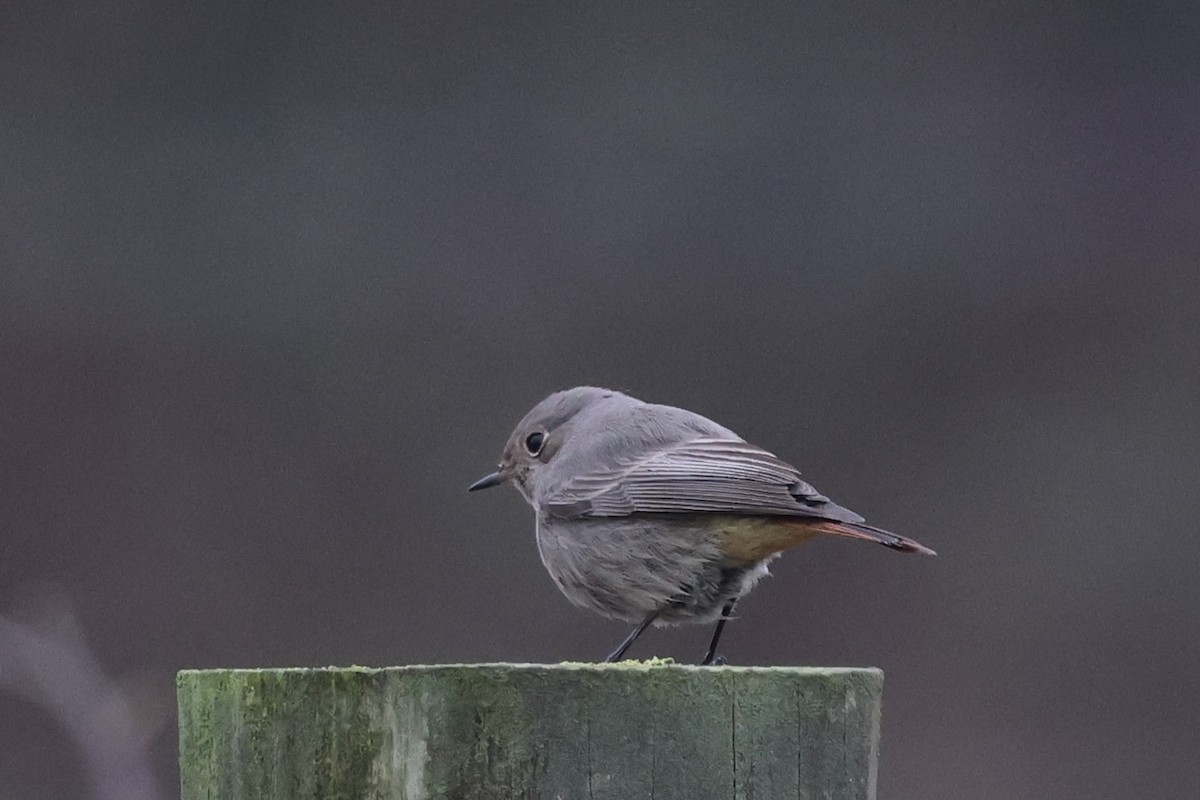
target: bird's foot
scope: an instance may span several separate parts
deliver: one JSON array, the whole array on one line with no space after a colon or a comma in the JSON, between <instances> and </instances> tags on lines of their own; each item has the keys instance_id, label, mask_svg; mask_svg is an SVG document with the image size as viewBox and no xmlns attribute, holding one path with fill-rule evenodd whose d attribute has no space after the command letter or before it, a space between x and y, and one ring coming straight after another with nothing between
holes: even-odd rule
<instances>
[{"instance_id":1,"label":"bird's foot","mask_svg":"<svg viewBox=\"0 0 1200 800\"><path fill-rule=\"evenodd\" d=\"M723 666L729 663L727 659L722 655L716 654L709 652L700 663L701 666Z\"/></svg>"}]
</instances>

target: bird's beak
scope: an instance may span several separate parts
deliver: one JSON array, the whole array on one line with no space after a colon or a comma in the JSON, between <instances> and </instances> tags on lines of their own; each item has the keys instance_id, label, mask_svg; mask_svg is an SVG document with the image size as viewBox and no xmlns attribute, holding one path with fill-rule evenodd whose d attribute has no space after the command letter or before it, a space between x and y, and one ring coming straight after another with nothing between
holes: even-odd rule
<instances>
[{"instance_id":1,"label":"bird's beak","mask_svg":"<svg viewBox=\"0 0 1200 800\"><path fill-rule=\"evenodd\" d=\"M468 492L472 492L493 487L499 485L505 481L508 476L499 470L476 481L468 487Z\"/></svg>"}]
</instances>

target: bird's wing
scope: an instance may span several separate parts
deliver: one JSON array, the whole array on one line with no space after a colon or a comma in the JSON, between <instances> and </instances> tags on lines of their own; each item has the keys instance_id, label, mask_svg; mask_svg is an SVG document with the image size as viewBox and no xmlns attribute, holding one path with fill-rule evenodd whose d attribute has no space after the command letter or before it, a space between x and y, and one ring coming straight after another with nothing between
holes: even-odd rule
<instances>
[{"instance_id":1,"label":"bird's wing","mask_svg":"<svg viewBox=\"0 0 1200 800\"><path fill-rule=\"evenodd\" d=\"M740 440L705 437L660 447L639 458L572 477L543 501L552 515L565 518L625 516L638 513L717 513L811 517L861 523L862 517L829 501L800 477L798 470L770 453Z\"/></svg>"}]
</instances>

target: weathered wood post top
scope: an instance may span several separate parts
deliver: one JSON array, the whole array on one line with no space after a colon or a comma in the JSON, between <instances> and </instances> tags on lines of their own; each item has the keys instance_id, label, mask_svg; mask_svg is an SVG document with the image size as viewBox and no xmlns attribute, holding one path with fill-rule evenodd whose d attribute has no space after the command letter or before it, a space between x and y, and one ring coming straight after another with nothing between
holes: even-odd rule
<instances>
[{"instance_id":1,"label":"weathered wood post top","mask_svg":"<svg viewBox=\"0 0 1200 800\"><path fill-rule=\"evenodd\" d=\"M185 671L178 674L182 800L246 800L396 798L415 800L516 798L702 800L709 798L806 798L870 800L875 797L882 673L875 669L696 667L657 662L616 664L497 664L328 669L222 670Z\"/></svg>"}]
</instances>

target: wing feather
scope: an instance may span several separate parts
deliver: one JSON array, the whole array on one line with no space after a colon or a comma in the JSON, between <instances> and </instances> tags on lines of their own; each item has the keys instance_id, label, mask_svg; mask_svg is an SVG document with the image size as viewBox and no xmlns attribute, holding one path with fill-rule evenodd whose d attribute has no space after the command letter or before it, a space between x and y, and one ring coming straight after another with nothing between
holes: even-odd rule
<instances>
[{"instance_id":1,"label":"wing feather","mask_svg":"<svg viewBox=\"0 0 1200 800\"><path fill-rule=\"evenodd\" d=\"M639 513L725 513L813 517L848 522L862 522L862 517L835 504L802 479L796 469L769 452L740 440L705 437L661 447L642 457L573 477L545 500L550 513L562 517L616 517Z\"/></svg>"}]
</instances>

